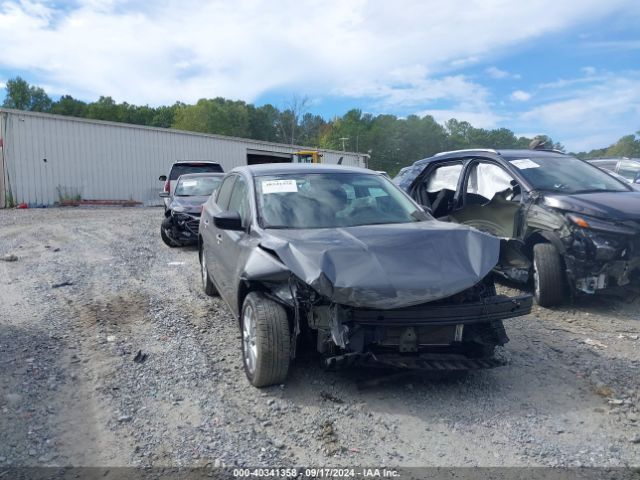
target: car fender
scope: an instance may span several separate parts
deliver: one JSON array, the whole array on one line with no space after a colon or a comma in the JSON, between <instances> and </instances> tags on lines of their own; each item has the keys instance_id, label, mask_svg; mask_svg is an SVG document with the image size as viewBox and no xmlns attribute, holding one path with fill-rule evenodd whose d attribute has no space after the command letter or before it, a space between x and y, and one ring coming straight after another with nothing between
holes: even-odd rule
<instances>
[{"instance_id":1,"label":"car fender","mask_svg":"<svg viewBox=\"0 0 640 480\"><path fill-rule=\"evenodd\" d=\"M534 245L540 243L550 243L555 246L558 251L561 255L564 255L566 251L566 248L560 237L557 233L551 231L543 230L537 230L532 233L527 237L526 244L526 251L532 253Z\"/></svg>"}]
</instances>

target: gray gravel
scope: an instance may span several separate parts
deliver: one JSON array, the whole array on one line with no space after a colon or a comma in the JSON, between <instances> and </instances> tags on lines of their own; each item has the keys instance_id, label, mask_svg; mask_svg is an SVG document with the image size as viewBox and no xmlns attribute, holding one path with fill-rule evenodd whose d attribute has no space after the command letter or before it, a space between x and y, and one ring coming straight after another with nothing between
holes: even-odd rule
<instances>
[{"instance_id":1,"label":"gray gravel","mask_svg":"<svg viewBox=\"0 0 640 480\"><path fill-rule=\"evenodd\" d=\"M311 360L297 362L286 385L257 390L243 377L238 326L220 299L210 299L201 292L196 250L167 248L159 238L161 209L117 209L0 210L0 259L0 283L0 433L0 465L166 466L227 465L257 466L328 465L455 466L623 466L640 464L640 297L629 289L619 297L589 298L555 310L536 309L533 315L507 322L507 331L512 340L501 353L510 361L506 367L455 378L434 378L423 375L403 376L359 391L358 380L378 378L377 371L324 372Z\"/></svg>"}]
</instances>

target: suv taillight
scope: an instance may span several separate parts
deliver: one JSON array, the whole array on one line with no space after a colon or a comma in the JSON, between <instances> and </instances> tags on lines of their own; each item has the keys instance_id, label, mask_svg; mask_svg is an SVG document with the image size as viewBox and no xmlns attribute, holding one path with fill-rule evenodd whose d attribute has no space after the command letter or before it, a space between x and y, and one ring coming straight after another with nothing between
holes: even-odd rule
<instances>
[{"instance_id":1,"label":"suv taillight","mask_svg":"<svg viewBox=\"0 0 640 480\"><path fill-rule=\"evenodd\" d=\"M170 181L168 180L166 180L164 186L164 191L168 193L170 192Z\"/></svg>"}]
</instances>

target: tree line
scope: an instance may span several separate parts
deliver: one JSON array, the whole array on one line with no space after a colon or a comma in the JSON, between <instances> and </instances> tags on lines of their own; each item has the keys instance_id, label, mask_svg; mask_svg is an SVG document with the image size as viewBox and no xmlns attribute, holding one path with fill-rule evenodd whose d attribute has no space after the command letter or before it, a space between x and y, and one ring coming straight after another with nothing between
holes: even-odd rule
<instances>
[{"instance_id":1,"label":"tree line","mask_svg":"<svg viewBox=\"0 0 640 480\"><path fill-rule=\"evenodd\" d=\"M268 104L259 107L249 103L221 98L201 99L194 104L179 102L166 106L133 105L126 102L118 103L110 96L101 96L97 101L87 102L65 95L53 101L41 87L30 85L23 78L17 77L7 81L3 107L78 117L192 131L328 149L354 151L371 155L370 168L388 171L392 176L402 167L441 151L471 148L528 148L531 138L517 136L507 128L487 129L473 127L469 122L452 119L441 125L428 115L423 117L413 115L403 118L387 114L374 115L354 109L328 120L307 111L307 99L294 97L289 103L281 108ZM628 135L610 147L577 154L582 158L592 158L600 156L640 156L640 140L634 135ZM564 147L547 136L548 144L564 151Z\"/></svg>"}]
</instances>

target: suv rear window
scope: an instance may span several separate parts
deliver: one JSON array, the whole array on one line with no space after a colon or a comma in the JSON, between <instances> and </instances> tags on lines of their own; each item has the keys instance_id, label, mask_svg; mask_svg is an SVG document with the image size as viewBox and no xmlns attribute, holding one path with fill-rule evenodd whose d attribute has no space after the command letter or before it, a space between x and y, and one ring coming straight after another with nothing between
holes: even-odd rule
<instances>
[{"instance_id":1,"label":"suv rear window","mask_svg":"<svg viewBox=\"0 0 640 480\"><path fill-rule=\"evenodd\" d=\"M177 180L181 175L195 173L222 173L223 171L222 167L218 164L214 163L201 163L195 162L192 164L182 164L173 166L170 173L169 180Z\"/></svg>"}]
</instances>

